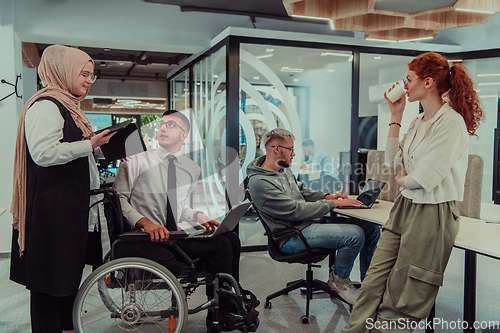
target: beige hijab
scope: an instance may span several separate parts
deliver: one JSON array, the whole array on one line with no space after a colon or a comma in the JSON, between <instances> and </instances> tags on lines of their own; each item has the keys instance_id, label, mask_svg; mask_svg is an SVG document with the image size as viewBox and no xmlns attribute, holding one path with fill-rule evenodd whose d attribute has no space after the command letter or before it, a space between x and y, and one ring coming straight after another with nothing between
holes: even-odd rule
<instances>
[{"instance_id":1,"label":"beige hijab","mask_svg":"<svg viewBox=\"0 0 500 333\"><path fill-rule=\"evenodd\" d=\"M42 97L53 97L63 104L69 111L78 128L82 130L84 138L90 138L93 133L91 125L88 119L80 108L80 102L87 96L74 96L74 90L76 81L83 68L89 61L93 63L93 61L88 54L78 49L59 45L53 45L46 48L43 53L40 64L38 68L38 73L45 87L36 93L25 105L20 116L18 127L15 151L13 191L11 207L10 211L13 215L13 227L19 231L18 243L20 248L20 254L21 256L25 248L26 191L27 181L27 172L25 128L25 116L27 111L36 100Z\"/></svg>"}]
</instances>

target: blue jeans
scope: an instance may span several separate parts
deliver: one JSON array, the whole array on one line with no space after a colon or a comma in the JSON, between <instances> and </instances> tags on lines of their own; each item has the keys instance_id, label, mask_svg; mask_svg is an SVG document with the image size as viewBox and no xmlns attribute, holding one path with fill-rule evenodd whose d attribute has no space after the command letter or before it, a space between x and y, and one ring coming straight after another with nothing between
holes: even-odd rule
<instances>
[{"instance_id":1,"label":"blue jeans","mask_svg":"<svg viewBox=\"0 0 500 333\"><path fill-rule=\"evenodd\" d=\"M325 217L321 223L313 223L301 231L311 248L323 248L337 250L334 268L336 274L341 278L346 278L350 276L354 261L359 253L360 255L360 276L363 281L367 271L377 243L380 236L380 227L371 223L355 219L335 217ZM281 250L283 253L290 254L301 252L306 250L305 246L299 236L295 235L285 243Z\"/></svg>"}]
</instances>

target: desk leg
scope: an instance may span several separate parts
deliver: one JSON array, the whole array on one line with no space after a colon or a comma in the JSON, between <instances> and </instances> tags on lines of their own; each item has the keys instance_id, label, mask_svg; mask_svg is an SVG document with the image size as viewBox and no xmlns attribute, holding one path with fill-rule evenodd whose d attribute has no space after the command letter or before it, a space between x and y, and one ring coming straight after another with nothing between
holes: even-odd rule
<instances>
[{"instance_id":1,"label":"desk leg","mask_svg":"<svg viewBox=\"0 0 500 333\"><path fill-rule=\"evenodd\" d=\"M476 284L477 262L477 254L469 250L465 250L465 263L464 286L464 308L463 306L464 315L463 320L468 323L468 328L463 331L465 332L475 332L473 325L476 319Z\"/></svg>"},{"instance_id":2,"label":"desk leg","mask_svg":"<svg viewBox=\"0 0 500 333\"><path fill-rule=\"evenodd\" d=\"M431 310L427 319L427 322L434 322L435 314L435 307L436 305L435 302ZM427 324L426 326L425 333L434 333L434 329L431 325L431 327L427 327Z\"/></svg>"}]
</instances>

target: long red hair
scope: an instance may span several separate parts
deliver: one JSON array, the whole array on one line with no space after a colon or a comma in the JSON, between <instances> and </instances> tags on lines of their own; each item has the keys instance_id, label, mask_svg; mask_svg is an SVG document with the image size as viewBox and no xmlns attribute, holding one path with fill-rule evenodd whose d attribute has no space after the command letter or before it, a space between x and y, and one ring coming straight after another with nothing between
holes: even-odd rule
<instances>
[{"instance_id":1,"label":"long red hair","mask_svg":"<svg viewBox=\"0 0 500 333\"><path fill-rule=\"evenodd\" d=\"M438 53L430 52L419 55L408 64L409 70L414 71L419 78L431 77L435 82L438 90L442 97L447 99L454 110L461 114L464 120L469 134L474 135L480 123L484 118L482 107L474 87L474 83L468 74L466 68L459 63L455 63L450 67L447 59Z\"/></svg>"}]
</instances>

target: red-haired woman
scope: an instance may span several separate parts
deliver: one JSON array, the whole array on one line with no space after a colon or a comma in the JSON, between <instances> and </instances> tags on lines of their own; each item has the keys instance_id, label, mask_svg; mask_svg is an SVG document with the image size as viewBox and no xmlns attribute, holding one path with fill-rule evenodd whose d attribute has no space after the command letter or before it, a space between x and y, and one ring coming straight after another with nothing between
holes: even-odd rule
<instances>
[{"instance_id":1,"label":"red-haired woman","mask_svg":"<svg viewBox=\"0 0 500 333\"><path fill-rule=\"evenodd\" d=\"M399 143L399 133L406 101L404 97L393 103L385 96L392 112L386 148L386 163L392 166L402 164L404 168L395 178L402 189L395 200L389 219L385 225L365 279L347 325L341 332L384 332L393 331L410 332L421 319L427 317L433 305L439 289L443 282L443 274L447 265L459 227L459 212L454 201L462 201L468 160L468 145L469 135L474 135L483 117L481 106L474 88L474 83L461 64L450 65L444 57L436 53L423 53L409 63L404 89L410 102L419 101L424 111L412 121L403 139Z\"/></svg>"}]
</instances>

